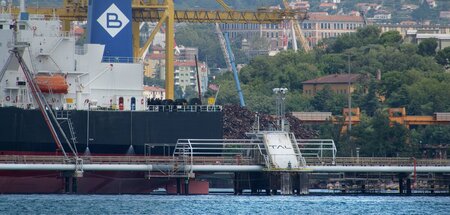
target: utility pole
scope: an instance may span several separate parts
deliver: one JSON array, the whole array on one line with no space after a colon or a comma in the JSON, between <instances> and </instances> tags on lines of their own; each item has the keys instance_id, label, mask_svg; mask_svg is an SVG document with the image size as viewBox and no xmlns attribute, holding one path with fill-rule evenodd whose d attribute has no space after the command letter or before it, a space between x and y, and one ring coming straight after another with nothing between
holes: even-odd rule
<instances>
[{"instance_id":1,"label":"utility pole","mask_svg":"<svg viewBox=\"0 0 450 215\"><path fill-rule=\"evenodd\" d=\"M352 119L351 121L352 115L351 97L351 75L350 58L352 56L348 55L348 76L349 74L348 83L348 107L349 121L348 130L351 131L352 125Z\"/></svg>"}]
</instances>

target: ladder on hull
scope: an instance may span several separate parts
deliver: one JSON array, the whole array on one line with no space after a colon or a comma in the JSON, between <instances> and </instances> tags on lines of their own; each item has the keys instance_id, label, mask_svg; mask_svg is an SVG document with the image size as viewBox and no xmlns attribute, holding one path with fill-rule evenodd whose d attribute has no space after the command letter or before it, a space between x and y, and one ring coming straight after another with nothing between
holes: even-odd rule
<instances>
[{"instance_id":1,"label":"ladder on hull","mask_svg":"<svg viewBox=\"0 0 450 215\"><path fill-rule=\"evenodd\" d=\"M17 46L11 51L11 55L15 55L17 59L19 64L23 71L29 86L31 89L32 95L38 105L41 112L55 142L57 147L63 154L66 159L68 159L68 156L64 149L62 142L58 134L58 131L61 135L65 142L66 141L69 148L77 160L78 156L75 150L70 143L64 131L61 127L59 123L57 123L57 119L51 107L46 100L37 84L35 83L33 75L24 61Z\"/></svg>"},{"instance_id":2,"label":"ladder on hull","mask_svg":"<svg viewBox=\"0 0 450 215\"><path fill-rule=\"evenodd\" d=\"M67 123L68 129L70 133L70 139L72 142L74 150L78 153L76 146L78 142L77 139L75 129L73 125L73 123L71 119L71 115L70 111L62 110L58 111L56 111L56 117L58 121L59 121L61 125L65 122Z\"/></svg>"}]
</instances>

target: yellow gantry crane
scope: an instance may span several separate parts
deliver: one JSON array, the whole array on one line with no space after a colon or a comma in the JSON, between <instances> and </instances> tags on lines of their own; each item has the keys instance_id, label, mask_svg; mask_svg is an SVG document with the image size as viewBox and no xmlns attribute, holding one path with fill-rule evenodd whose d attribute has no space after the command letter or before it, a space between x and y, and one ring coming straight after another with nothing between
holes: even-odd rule
<instances>
[{"instance_id":1,"label":"yellow gantry crane","mask_svg":"<svg viewBox=\"0 0 450 215\"><path fill-rule=\"evenodd\" d=\"M296 36L296 38L300 43L304 51L307 52L311 51L311 48L303 33L300 25L298 19L303 20L307 18L306 16L306 12L301 14L303 15L299 17L294 17L291 19L291 23L294 31L292 33L296 35L294 36L293 34L293 38L294 40ZM283 0L283 4L286 10L290 10L291 8L289 5L288 0Z\"/></svg>"},{"instance_id":2,"label":"yellow gantry crane","mask_svg":"<svg viewBox=\"0 0 450 215\"><path fill-rule=\"evenodd\" d=\"M223 0L215 0L225 8L225 11L217 10L175 10L173 0L132 0L132 13L133 49L134 57L140 58L149 47L154 37L161 27L165 24L166 45L165 49L166 71L165 77L166 89L166 99L174 99L174 26L175 22L215 23L253 23L257 24L272 23L279 23L286 19L306 19L306 13L294 10L272 10L250 11L239 11L233 10L227 6ZM59 8L38 8L28 7L27 11L32 14L42 14L49 18L55 16L59 17L63 22L63 29L66 31L70 30L70 21L82 21L87 19L88 9L88 0L64 0L63 6ZM143 47L140 47L139 27L141 22L157 22L157 26L153 30ZM12 12L18 14L20 9L14 8Z\"/></svg>"}]
</instances>

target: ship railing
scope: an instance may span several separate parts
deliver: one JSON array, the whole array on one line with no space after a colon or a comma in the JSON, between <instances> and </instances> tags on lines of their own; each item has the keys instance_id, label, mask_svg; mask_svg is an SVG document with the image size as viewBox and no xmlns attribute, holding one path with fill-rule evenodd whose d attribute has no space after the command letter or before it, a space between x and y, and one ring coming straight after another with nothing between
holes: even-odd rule
<instances>
[{"instance_id":1,"label":"ship railing","mask_svg":"<svg viewBox=\"0 0 450 215\"><path fill-rule=\"evenodd\" d=\"M221 112L222 110L222 106L216 105L149 105L147 110L151 112Z\"/></svg>"},{"instance_id":2,"label":"ship railing","mask_svg":"<svg viewBox=\"0 0 450 215\"><path fill-rule=\"evenodd\" d=\"M110 56L104 56L102 60L103 63L141 63L143 62L141 58L129 57Z\"/></svg>"},{"instance_id":3,"label":"ship railing","mask_svg":"<svg viewBox=\"0 0 450 215\"><path fill-rule=\"evenodd\" d=\"M41 163L50 164L57 164L66 163L67 160L66 160L64 156L49 156L29 155L1 155L0 158L0 163L24 164L43 164Z\"/></svg>"}]
</instances>

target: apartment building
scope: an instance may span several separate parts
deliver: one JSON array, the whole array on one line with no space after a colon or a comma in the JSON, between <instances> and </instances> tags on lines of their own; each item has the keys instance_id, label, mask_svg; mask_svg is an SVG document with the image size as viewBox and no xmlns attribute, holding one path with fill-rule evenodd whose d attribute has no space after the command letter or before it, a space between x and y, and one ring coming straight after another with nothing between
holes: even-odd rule
<instances>
[{"instance_id":1,"label":"apartment building","mask_svg":"<svg viewBox=\"0 0 450 215\"><path fill-rule=\"evenodd\" d=\"M312 47L316 46L320 40L327 38L334 37L346 33L355 32L357 28L364 26L364 20L362 16L338 15L329 15L325 12L313 13L309 13L309 19L303 21L301 24L302 31ZM231 38L235 38L239 35L247 39L255 36L264 37L270 41L270 49L281 49L285 47L287 42L292 40L291 25L289 22L284 22L279 24L221 24L220 26L223 32L228 32Z\"/></svg>"},{"instance_id":2,"label":"apartment building","mask_svg":"<svg viewBox=\"0 0 450 215\"><path fill-rule=\"evenodd\" d=\"M327 86L334 92L338 94L346 94L354 92L358 83L365 77L359 74L333 74L309 80L302 82L303 88L303 92L305 95L314 96L319 91L323 90Z\"/></svg>"},{"instance_id":3,"label":"apartment building","mask_svg":"<svg viewBox=\"0 0 450 215\"><path fill-rule=\"evenodd\" d=\"M407 32L412 30L416 30L420 33L424 33L443 34L450 34L450 26L446 25L427 25L417 24L416 22L410 21L406 21L399 24L377 24L381 30L382 33L389 31L398 31L404 38L407 34Z\"/></svg>"},{"instance_id":4,"label":"apartment building","mask_svg":"<svg viewBox=\"0 0 450 215\"><path fill-rule=\"evenodd\" d=\"M302 25L301 25L303 33L308 41L311 47L315 46L323 39L340 36L339 35L352 32L356 32L357 28L364 26L364 20L362 16L338 15L329 15L321 13L310 13L308 20L303 21Z\"/></svg>"},{"instance_id":5,"label":"apartment building","mask_svg":"<svg viewBox=\"0 0 450 215\"><path fill-rule=\"evenodd\" d=\"M193 87L196 91L198 88L196 69L196 63L192 60L188 61L175 61L174 64L175 68L174 75L175 86L180 86L184 93L187 87ZM207 90L208 82L208 71L207 66L205 62L200 62L198 66L199 77L200 81L200 87L202 92L205 92Z\"/></svg>"}]
</instances>

